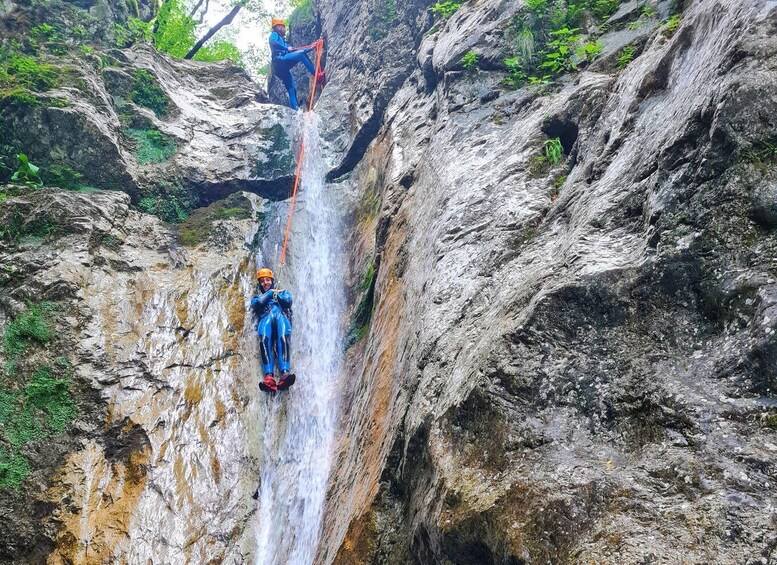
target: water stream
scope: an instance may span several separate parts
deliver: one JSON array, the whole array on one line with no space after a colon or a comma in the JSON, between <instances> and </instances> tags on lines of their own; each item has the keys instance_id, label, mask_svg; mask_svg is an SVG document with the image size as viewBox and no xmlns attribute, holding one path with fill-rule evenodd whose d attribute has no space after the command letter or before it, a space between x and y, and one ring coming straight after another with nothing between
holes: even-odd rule
<instances>
[{"instance_id":1,"label":"water stream","mask_svg":"<svg viewBox=\"0 0 777 565\"><path fill-rule=\"evenodd\" d=\"M261 565L286 564L303 565L313 563L319 539L337 407L336 385L342 358L342 338L341 317L345 302L340 274L342 234L338 210L332 194L325 191L325 170L318 132L318 118L313 112L302 116L302 135L306 148L303 160L300 194L295 211L287 264L284 268L279 286L291 290L294 299L292 361L298 382L287 392L260 399L260 418L264 423L258 517L256 528L257 556L256 563ZM289 203L277 205L278 224L268 238L272 244L263 253L270 264L276 255L275 242L281 234Z\"/></svg>"}]
</instances>

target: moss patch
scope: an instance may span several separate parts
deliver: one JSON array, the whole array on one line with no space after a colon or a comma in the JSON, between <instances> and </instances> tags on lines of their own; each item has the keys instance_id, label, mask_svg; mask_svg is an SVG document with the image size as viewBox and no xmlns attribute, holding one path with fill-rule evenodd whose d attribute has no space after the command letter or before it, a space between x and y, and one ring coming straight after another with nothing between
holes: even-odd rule
<instances>
[{"instance_id":1,"label":"moss patch","mask_svg":"<svg viewBox=\"0 0 777 565\"><path fill-rule=\"evenodd\" d=\"M71 365L66 359L61 358L50 364L29 363L41 353L47 355L51 353L51 343L54 339L55 305L47 302L28 306L27 311L14 318L6 327L3 334L3 353L6 361L4 374L0 382L0 490L9 488L18 489L31 470L30 465L25 453L36 448L36 444L55 434L64 433L77 414L77 409L70 392L71 383ZM31 349L36 355L30 354Z\"/></svg>"},{"instance_id":2,"label":"moss patch","mask_svg":"<svg viewBox=\"0 0 777 565\"><path fill-rule=\"evenodd\" d=\"M250 201L238 192L223 200L214 203L205 208L197 210L180 226L177 234L179 243L186 246L193 247L206 241L211 233L213 223L219 220L236 219L251 219L253 212Z\"/></svg>"},{"instance_id":3,"label":"moss patch","mask_svg":"<svg viewBox=\"0 0 777 565\"><path fill-rule=\"evenodd\" d=\"M141 106L152 110L158 118L166 116L169 110L170 100L158 84L154 76L148 71L143 69L138 69L135 74L132 91L130 95L130 99L137 104Z\"/></svg>"},{"instance_id":4,"label":"moss patch","mask_svg":"<svg viewBox=\"0 0 777 565\"><path fill-rule=\"evenodd\" d=\"M175 140L163 134L157 129L153 127L141 128L143 129L131 128L127 128L123 132L127 137L134 141L134 154L138 164L143 165L165 162L174 154L177 149L177 144Z\"/></svg>"},{"instance_id":5,"label":"moss patch","mask_svg":"<svg viewBox=\"0 0 777 565\"><path fill-rule=\"evenodd\" d=\"M283 126L279 124L275 124L274 126L260 130L261 135L264 140L269 142L269 147L263 151L267 159L262 162L256 162L252 168L251 173L252 177L257 178L276 178L280 176L289 175L293 174L295 167L295 162L291 150L291 142Z\"/></svg>"}]
</instances>

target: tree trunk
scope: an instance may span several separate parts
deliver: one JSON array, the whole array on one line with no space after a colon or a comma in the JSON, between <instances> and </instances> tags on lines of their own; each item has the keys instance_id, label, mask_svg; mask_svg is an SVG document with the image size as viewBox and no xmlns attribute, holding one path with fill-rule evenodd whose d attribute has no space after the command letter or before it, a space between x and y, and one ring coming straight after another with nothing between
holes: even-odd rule
<instances>
[{"instance_id":1,"label":"tree trunk","mask_svg":"<svg viewBox=\"0 0 777 565\"><path fill-rule=\"evenodd\" d=\"M204 0L198 0L198 1L189 14L190 19L191 18L195 18L194 17L201 6L203 4Z\"/></svg>"},{"instance_id":2,"label":"tree trunk","mask_svg":"<svg viewBox=\"0 0 777 565\"><path fill-rule=\"evenodd\" d=\"M186 59L191 59L202 46L223 27L230 24L243 6L242 2L233 8L224 18L210 29L192 48L184 57Z\"/></svg>"}]
</instances>

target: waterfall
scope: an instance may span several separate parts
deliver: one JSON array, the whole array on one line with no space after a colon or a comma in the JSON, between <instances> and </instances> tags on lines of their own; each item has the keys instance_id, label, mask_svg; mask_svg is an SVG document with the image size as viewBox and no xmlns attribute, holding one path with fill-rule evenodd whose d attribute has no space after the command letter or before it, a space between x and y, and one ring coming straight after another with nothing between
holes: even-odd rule
<instances>
[{"instance_id":1,"label":"waterfall","mask_svg":"<svg viewBox=\"0 0 777 565\"><path fill-rule=\"evenodd\" d=\"M293 293L292 365L298 380L289 391L260 399L260 417L263 421L261 473L258 520L256 528L257 563L261 565L286 564L303 565L313 563L319 541L337 406L336 386L342 358L342 336L341 319L345 302L341 275L341 248L342 234L338 210L332 194L326 192L324 181L325 170L320 145L317 116L313 112L303 114L302 135L305 145L300 189L289 248L290 258L279 284ZM289 202L277 207L278 219L285 223ZM283 226L279 224L267 240L279 240ZM276 252L274 248L265 250L265 254L274 259Z\"/></svg>"}]
</instances>

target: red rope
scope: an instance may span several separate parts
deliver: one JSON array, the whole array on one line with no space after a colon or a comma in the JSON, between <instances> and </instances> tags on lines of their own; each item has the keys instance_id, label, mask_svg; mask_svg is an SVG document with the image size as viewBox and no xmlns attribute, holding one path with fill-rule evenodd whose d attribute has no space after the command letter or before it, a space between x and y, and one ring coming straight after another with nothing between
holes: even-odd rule
<instances>
[{"instance_id":1,"label":"red rope","mask_svg":"<svg viewBox=\"0 0 777 565\"><path fill-rule=\"evenodd\" d=\"M304 155L304 139L300 146L298 156L290 208L286 224L284 240L282 251L280 259L279 278L280 280L280 271L285 263L286 252L290 234L290 230L300 181L302 160ZM316 58L314 80L310 95L308 111L312 111L314 103L315 94L318 81L318 77L323 48L323 39L320 39L312 44L300 48L314 47L316 50Z\"/></svg>"}]
</instances>

